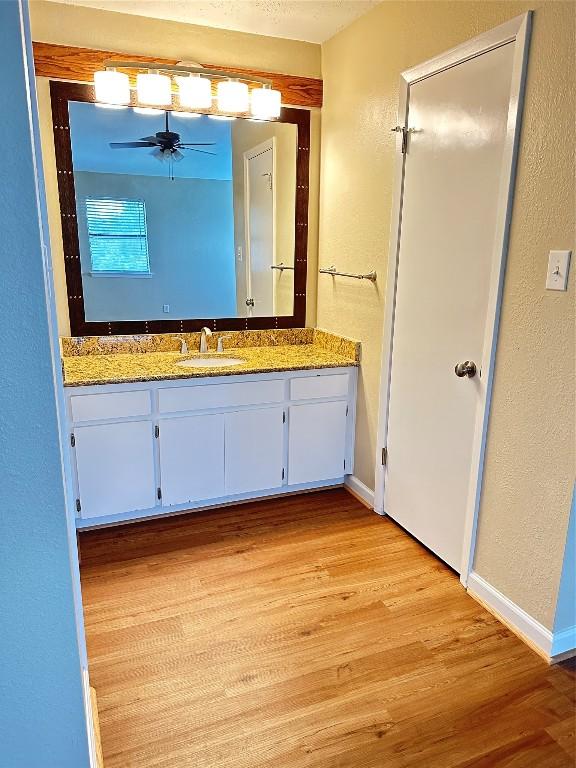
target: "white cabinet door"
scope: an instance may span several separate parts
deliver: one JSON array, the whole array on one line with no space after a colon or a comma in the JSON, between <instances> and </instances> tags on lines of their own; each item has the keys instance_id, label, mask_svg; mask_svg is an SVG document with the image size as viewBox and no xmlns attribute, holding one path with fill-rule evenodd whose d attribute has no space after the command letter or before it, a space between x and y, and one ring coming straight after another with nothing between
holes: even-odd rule
<instances>
[{"instance_id":1,"label":"white cabinet door","mask_svg":"<svg viewBox=\"0 0 576 768\"><path fill-rule=\"evenodd\" d=\"M74 428L76 462L81 506L81 517L86 518L116 514L153 507L157 504L154 461L154 441L152 424L149 420L78 427Z\"/></svg>"},{"instance_id":2,"label":"white cabinet door","mask_svg":"<svg viewBox=\"0 0 576 768\"><path fill-rule=\"evenodd\" d=\"M227 494L236 494L281 487L283 479L284 429L283 408L267 408L234 412L226 414L225 439L225 473Z\"/></svg>"},{"instance_id":3,"label":"white cabinet door","mask_svg":"<svg viewBox=\"0 0 576 768\"><path fill-rule=\"evenodd\" d=\"M187 502L224 496L224 416L220 414L165 419L161 421L159 437L162 502L164 506L183 504Z\"/></svg>"},{"instance_id":4,"label":"white cabinet door","mask_svg":"<svg viewBox=\"0 0 576 768\"><path fill-rule=\"evenodd\" d=\"M344 464L346 447L347 405L346 401L338 401L297 405L291 406L289 413L289 442L288 481L289 485L340 478L345 474Z\"/></svg>"}]
</instances>

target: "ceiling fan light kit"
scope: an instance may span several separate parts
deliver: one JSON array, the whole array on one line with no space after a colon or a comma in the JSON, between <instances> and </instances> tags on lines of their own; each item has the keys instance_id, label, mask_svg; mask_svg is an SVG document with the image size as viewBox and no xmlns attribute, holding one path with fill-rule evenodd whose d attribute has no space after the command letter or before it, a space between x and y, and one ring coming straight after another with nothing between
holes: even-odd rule
<instances>
[{"instance_id":1,"label":"ceiling fan light kit","mask_svg":"<svg viewBox=\"0 0 576 768\"><path fill-rule=\"evenodd\" d=\"M184 109L213 111L212 79L217 79L215 106L222 114L235 115L250 112L254 118L264 120L278 119L281 109L281 92L272 88L270 80L252 77L240 79L233 73L207 69L200 66L186 66L182 64L174 66L159 65L142 72L142 62L104 61L105 70L94 72L95 99L102 104L117 105L135 104L131 96L129 75L115 69L136 70L136 99L138 105L165 107L172 105L172 76L176 82L179 102Z\"/></svg>"}]
</instances>

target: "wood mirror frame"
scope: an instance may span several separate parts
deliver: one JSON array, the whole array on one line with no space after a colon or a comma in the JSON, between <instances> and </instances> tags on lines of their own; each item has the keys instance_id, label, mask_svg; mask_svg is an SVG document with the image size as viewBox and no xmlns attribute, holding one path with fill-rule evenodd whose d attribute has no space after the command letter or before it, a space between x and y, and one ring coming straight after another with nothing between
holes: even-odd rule
<instances>
[{"instance_id":1,"label":"wood mirror frame","mask_svg":"<svg viewBox=\"0 0 576 768\"><path fill-rule=\"evenodd\" d=\"M306 314L306 288L307 266L310 129L310 114L307 109L283 108L278 121L295 124L297 128L294 277L293 294L293 314L288 316L182 319L165 320L92 322L86 320L83 290L71 141L68 102L96 102L92 85L50 80L50 89L65 268L71 335L76 336L194 332L207 325L212 331L304 327Z\"/></svg>"}]
</instances>

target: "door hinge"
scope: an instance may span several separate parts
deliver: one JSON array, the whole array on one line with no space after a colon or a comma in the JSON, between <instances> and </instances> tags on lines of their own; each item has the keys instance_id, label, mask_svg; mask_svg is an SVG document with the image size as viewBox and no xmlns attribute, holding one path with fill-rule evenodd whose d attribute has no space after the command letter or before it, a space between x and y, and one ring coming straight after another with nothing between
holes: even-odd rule
<instances>
[{"instance_id":1,"label":"door hinge","mask_svg":"<svg viewBox=\"0 0 576 768\"><path fill-rule=\"evenodd\" d=\"M346 416L348 415L349 411L349 405L346 405Z\"/></svg>"},{"instance_id":2,"label":"door hinge","mask_svg":"<svg viewBox=\"0 0 576 768\"><path fill-rule=\"evenodd\" d=\"M344 464L343 462L344 466L344 471L346 468L346 459L344 459Z\"/></svg>"},{"instance_id":3,"label":"door hinge","mask_svg":"<svg viewBox=\"0 0 576 768\"><path fill-rule=\"evenodd\" d=\"M286 413L287 412L283 411L283 423L287 422L286 421Z\"/></svg>"},{"instance_id":4,"label":"door hinge","mask_svg":"<svg viewBox=\"0 0 576 768\"><path fill-rule=\"evenodd\" d=\"M285 468L282 468L282 480L284 480L285 476Z\"/></svg>"},{"instance_id":5,"label":"door hinge","mask_svg":"<svg viewBox=\"0 0 576 768\"><path fill-rule=\"evenodd\" d=\"M77 498L76 501L76 510L78 513L81 512L81 503L79 498Z\"/></svg>"},{"instance_id":6,"label":"door hinge","mask_svg":"<svg viewBox=\"0 0 576 768\"><path fill-rule=\"evenodd\" d=\"M72 447L75 447L75 437L74 433L71 433L70 438L70 442Z\"/></svg>"},{"instance_id":7,"label":"door hinge","mask_svg":"<svg viewBox=\"0 0 576 768\"><path fill-rule=\"evenodd\" d=\"M381 462L382 466L386 466L387 465L388 455L388 451L387 447L383 447L382 449Z\"/></svg>"},{"instance_id":8,"label":"door hinge","mask_svg":"<svg viewBox=\"0 0 576 768\"><path fill-rule=\"evenodd\" d=\"M159 438L160 431L158 425L155 425L154 433L155 437L155 438Z\"/></svg>"},{"instance_id":9,"label":"door hinge","mask_svg":"<svg viewBox=\"0 0 576 768\"><path fill-rule=\"evenodd\" d=\"M158 487L157 490L157 496L158 500L161 500L162 498L162 492L160 487Z\"/></svg>"}]
</instances>

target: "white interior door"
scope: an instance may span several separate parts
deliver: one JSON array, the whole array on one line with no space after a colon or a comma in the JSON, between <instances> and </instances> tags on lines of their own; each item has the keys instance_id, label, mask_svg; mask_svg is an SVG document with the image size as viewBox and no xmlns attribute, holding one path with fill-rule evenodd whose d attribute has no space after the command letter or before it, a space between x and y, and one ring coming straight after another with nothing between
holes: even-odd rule
<instances>
[{"instance_id":1,"label":"white interior door","mask_svg":"<svg viewBox=\"0 0 576 768\"><path fill-rule=\"evenodd\" d=\"M390 380L384 510L458 572L461 567L475 423L479 405L484 402L487 384L481 369L490 351L484 348L490 281L498 223L497 218L513 71L514 45L508 43L411 84L409 93L407 125L410 129L405 167ZM456 377L455 364L472 360L479 369L474 377Z\"/></svg>"},{"instance_id":2,"label":"white interior door","mask_svg":"<svg viewBox=\"0 0 576 768\"><path fill-rule=\"evenodd\" d=\"M235 494L280 487L283 481L284 434L283 408L273 407L227 413L225 417L225 475L226 493Z\"/></svg>"},{"instance_id":3,"label":"white interior door","mask_svg":"<svg viewBox=\"0 0 576 768\"><path fill-rule=\"evenodd\" d=\"M74 428L76 462L82 518L116 514L136 510L152 508L157 505L154 458L154 439L151 421L135 421L121 423L78 427Z\"/></svg>"},{"instance_id":4,"label":"white interior door","mask_svg":"<svg viewBox=\"0 0 576 768\"><path fill-rule=\"evenodd\" d=\"M224 414L210 414L187 417L179 417L162 420L160 427L160 468L163 505L175 505L224 496Z\"/></svg>"},{"instance_id":5,"label":"white interior door","mask_svg":"<svg viewBox=\"0 0 576 768\"><path fill-rule=\"evenodd\" d=\"M274 316L273 279L273 271L270 267L275 263L274 248L274 145L272 139L245 153L246 237L246 271L248 314L259 316Z\"/></svg>"}]
</instances>

